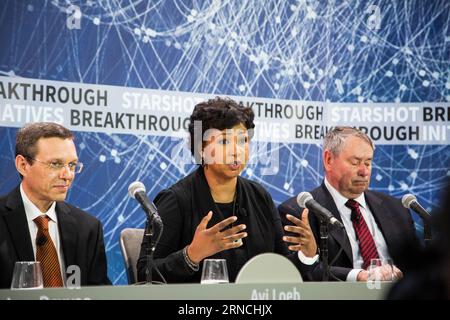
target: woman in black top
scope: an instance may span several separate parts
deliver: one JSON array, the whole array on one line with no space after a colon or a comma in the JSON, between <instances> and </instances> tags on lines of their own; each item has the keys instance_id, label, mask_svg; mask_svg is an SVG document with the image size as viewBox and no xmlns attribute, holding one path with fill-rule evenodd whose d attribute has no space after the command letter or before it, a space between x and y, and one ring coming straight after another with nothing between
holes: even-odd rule
<instances>
[{"instance_id":1,"label":"woman in black top","mask_svg":"<svg viewBox=\"0 0 450 320\"><path fill-rule=\"evenodd\" d=\"M192 173L157 195L155 202L164 225L164 231L154 253L154 264L169 283L180 282L200 282L202 261L206 258L226 258L230 281L234 281L241 267L251 258L261 253L274 252L288 257L306 278L309 270L308 266L301 264L296 253L291 253L283 240L283 231L279 215L268 192L257 183L239 176L249 159L249 142L254 126L254 114L251 108L239 106L234 100L217 98L197 105L190 118L191 153L201 165ZM300 247L306 256L316 255L317 246L309 230L299 227L303 232L303 237L287 239L297 245L289 248L297 251ZM143 240L137 267L139 281L145 280L147 242ZM157 272L152 272L155 279L161 280Z\"/></svg>"}]
</instances>

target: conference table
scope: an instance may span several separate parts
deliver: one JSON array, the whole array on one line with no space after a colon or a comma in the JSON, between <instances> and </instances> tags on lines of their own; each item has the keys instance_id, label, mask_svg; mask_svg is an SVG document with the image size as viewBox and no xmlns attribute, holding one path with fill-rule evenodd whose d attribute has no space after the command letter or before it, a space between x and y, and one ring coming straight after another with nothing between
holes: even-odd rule
<instances>
[{"instance_id":1,"label":"conference table","mask_svg":"<svg viewBox=\"0 0 450 320\"><path fill-rule=\"evenodd\" d=\"M392 283L375 283L323 282L303 282L301 283L258 283L204 284L128 285L69 288L51 288L28 290L12 290L4 289L0 290L0 300L133 300L375 300L384 299Z\"/></svg>"}]
</instances>

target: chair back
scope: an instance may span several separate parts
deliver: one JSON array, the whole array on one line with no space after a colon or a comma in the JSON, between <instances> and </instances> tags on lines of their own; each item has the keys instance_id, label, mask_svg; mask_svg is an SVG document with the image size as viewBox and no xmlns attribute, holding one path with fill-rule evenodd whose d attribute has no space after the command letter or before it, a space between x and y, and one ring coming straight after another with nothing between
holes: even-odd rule
<instances>
[{"instance_id":1,"label":"chair back","mask_svg":"<svg viewBox=\"0 0 450 320\"><path fill-rule=\"evenodd\" d=\"M124 260L125 265L129 284L133 284L137 282L137 269L136 267L139 256L142 241L144 233L144 229L130 228L126 228L121 231L120 236L120 246Z\"/></svg>"}]
</instances>

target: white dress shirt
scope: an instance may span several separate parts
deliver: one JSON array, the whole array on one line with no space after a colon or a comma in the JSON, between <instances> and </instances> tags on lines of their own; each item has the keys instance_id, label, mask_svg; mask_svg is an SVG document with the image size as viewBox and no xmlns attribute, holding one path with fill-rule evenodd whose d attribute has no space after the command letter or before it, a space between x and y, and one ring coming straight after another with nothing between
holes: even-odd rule
<instances>
[{"instance_id":1,"label":"white dress shirt","mask_svg":"<svg viewBox=\"0 0 450 320\"><path fill-rule=\"evenodd\" d=\"M362 270L363 261L351 218L351 209L345 206L345 204L348 200L335 189L325 178L325 185L332 197L340 214L351 245L353 261L353 270L347 275L347 281L356 281L358 273ZM365 199L364 193L353 200L358 202L360 206L360 210L363 217L374 240L380 259L385 259L390 258L386 242Z\"/></svg>"},{"instance_id":2,"label":"white dress shirt","mask_svg":"<svg viewBox=\"0 0 450 320\"><path fill-rule=\"evenodd\" d=\"M31 239L35 260L36 258L36 239L38 228L34 220L36 218L42 215L46 215L50 218L48 223L49 233L52 240L55 246L60 264L63 281L65 284L65 269L62 249L59 232L58 228L57 219L55 208L56 206L56 202L53 202L51 206L46 213L41 212L29 199L23 189L22 185L21 183L20 188L21 197L23 201Z\"/></svg>"}]
</instances>

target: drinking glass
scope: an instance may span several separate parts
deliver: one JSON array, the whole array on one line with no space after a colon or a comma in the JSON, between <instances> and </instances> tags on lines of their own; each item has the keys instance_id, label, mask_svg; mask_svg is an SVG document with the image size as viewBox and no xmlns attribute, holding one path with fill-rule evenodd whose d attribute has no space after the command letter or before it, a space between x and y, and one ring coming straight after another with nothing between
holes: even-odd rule
<instances>
[{"instance_id":1,"label":"drinking glass","mask_svg":"<svg viewBox=\"0 0 450 320\"><path fill-rule=\"evenodd\" d=\"M369 276L368 280L373 281L390 281L394 280L394 272L392 259L371 259L370 265L368 270L369 272Z\"/></svg>"},{"instance_id":2,"label":"drinking glass","mask_svg":"<svg viewBox=\"0 0 450 320\"><path fill-rule=\"evenodd\" d=\"M40 262L36 261L26 261L24 262L16 262L14 268L12 280L11 285L11 290L22 289L43 289L43 283L42 272Z\"/></svg>"},{"instance_id":3,"label":"drinking glass","mask_svg":"<svg viewBox=\"0 0 450 320\"><path fill-rule=\"evenodd\" d=\"M203 267L202 271L201 282L203 284L212 284L229 283L229 281L226 260L224 259L205 259L203 263Z\"/></svg>"}]
</instances>

